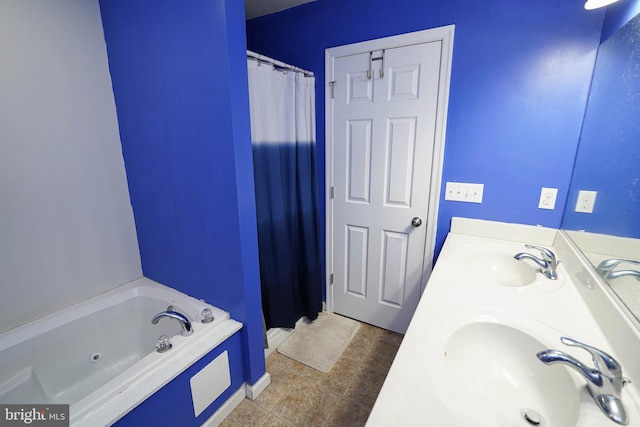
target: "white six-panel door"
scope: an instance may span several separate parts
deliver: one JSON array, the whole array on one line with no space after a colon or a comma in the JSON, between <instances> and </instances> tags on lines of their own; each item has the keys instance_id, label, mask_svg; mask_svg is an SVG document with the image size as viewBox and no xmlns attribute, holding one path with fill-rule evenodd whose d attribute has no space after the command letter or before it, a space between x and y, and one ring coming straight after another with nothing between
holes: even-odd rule
<instances>
[{"instance_id":1,"label":"white six-panel door","mask_svg":"<svg viewBox=\"0 0 640 427\"><path fill-rule=\"evenodd\" d=\"M440 38L420 43L402 45L398 35L394 43L380 39L380 46L368 44L362 52L349 51L342 55L334 49L333 56L327 58L328 98L328 166L328 277L333 280L328 289L329 310L397 332L404 333L420 298L422 287L431 270L435 230L435 213L440 185L441 152L444 139L443 84L443 58L448 59L445 42Z\"/></svg>"}]
</instances>

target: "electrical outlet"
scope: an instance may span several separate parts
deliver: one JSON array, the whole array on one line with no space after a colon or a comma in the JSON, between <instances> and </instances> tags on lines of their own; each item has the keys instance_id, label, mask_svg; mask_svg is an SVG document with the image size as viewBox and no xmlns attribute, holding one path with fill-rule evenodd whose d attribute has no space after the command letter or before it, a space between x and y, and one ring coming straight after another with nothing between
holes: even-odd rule
<instances>
[{"instance_id":1,"label":"electrical outlet","mask_svg":"<svg viewBox=\"0 0 640 427\"><path fill-rule=\"evenodd\" d=\"M542 209L553 210L556 202L558 189L556 188L548 188L542 187L541 191L538 208Z\"/></svg>"},{"instance_id":2,"label":"electrical outlet","mask_svg":"<svg viewBox=\"0 0 640 427\"><path fill-rule=\"evenodd\" d=\"M592 213L593 211L597 194L597 191L580 190L579 192L575 210L575 212L588 213Z\"/></svg>"},{"instance_id":3,"label":"electrical outlet","mask_svg":"<svg viewBox=\"0 0 640 427\"><path fill-rule=\"evenodd\" d=\"M484 185L485 184L452 182L447 182L445 190L445 200L465 202L476 203L482 203Z\"/></svg>"}]
</instances>

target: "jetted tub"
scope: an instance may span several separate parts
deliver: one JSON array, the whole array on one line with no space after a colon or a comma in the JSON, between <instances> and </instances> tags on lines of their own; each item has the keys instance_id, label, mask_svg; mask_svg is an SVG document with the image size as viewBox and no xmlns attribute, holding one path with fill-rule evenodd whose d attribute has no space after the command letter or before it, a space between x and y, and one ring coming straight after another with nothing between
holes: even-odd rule
<instances>
[{"instance_id":1,"label":"jetted tub","mask_svg":"<svg viewBox=\"0 0 640 427\"><path fill-rule=\"evenodd\" d=\"M70 404L70 425L105 425L113 423L241 328L242 324L231 319L228 313L210 305L146 278L141 278L113 290L37 320L0 334L0 403ZM166 310L170 304L189 319L193 326L193 335L182 337L179 322L164 317L156 324L151 324L151 319L158 313ZM172 349L163 353L156 352L155 341L162 333L171 337ZM203 325L201 312L206 308L212 309L214 321Z\"/></svg>"}]
</instances>

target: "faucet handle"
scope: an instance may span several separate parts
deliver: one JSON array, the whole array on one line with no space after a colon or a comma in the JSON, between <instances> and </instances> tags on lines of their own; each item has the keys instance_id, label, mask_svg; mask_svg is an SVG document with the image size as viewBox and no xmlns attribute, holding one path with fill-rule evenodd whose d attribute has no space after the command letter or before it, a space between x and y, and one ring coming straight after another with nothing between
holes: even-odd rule
<instances>
[{"instance_id":1,"label":"faucet handle","mask_svg":"<svg viewBox=\"0 0 640 427\"><path fill-rule=\"evenodd\" d=\"M525 244L525 247L529 249L534 249L539 250L544 260L550 263L555 267L559 262L553 252L547 248L541 246L537 246L528 244Z\"/></svg>"},{"instance_id":2,"label":"faucet handle","mask_svg":"<svg viewBox=\"0 0 640 427\"><path fill-rule=\"evenodd\" d=\"M622 372L620 364L610 355L599 349L577 341L567 337L561 337L561 342L566 345L581 348L589 352L592 356L595 366L595 368L605 375L610 375L621 376Z\"/></svg>"}]
</instances>

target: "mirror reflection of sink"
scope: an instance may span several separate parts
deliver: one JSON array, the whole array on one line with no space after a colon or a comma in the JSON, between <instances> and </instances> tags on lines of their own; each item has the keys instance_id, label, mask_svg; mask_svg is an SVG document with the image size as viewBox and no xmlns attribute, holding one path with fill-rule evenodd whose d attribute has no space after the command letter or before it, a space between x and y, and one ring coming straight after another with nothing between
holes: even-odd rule
<instances>
[{"instance_id":1,"label":"mirror reflection of sink","mask_svg":"<svg viewBox=\"0 0 640 427\"><path fill-rule=\"evenodd\" d=\"M444 364L450 392L456 394L456 400L473 403L460 410L469 411L483 425L527 426L532 425L565 427L577 425L580 409L580 402L578 388L567 371L551 369L540 362L536 356L537 352L548 347L530 335L517 329L496 323L477 322L458 328L445 343Z\"/></svg>"},{"instance_id":2,"label":"mirror reflection of sink","mask_svg":"<svg viewBox=\"0 0 640 427\"><path fill-rule=\"evenodd\" d=\"M524 286L532 284L536 279L536 269L527 263L517 260L512 256L502 253L490 251L479 251L466 255L463 259L462 263L475 271L481 279L489 283L497 284L505 286Z\"/></svg>"}]
</instances>

